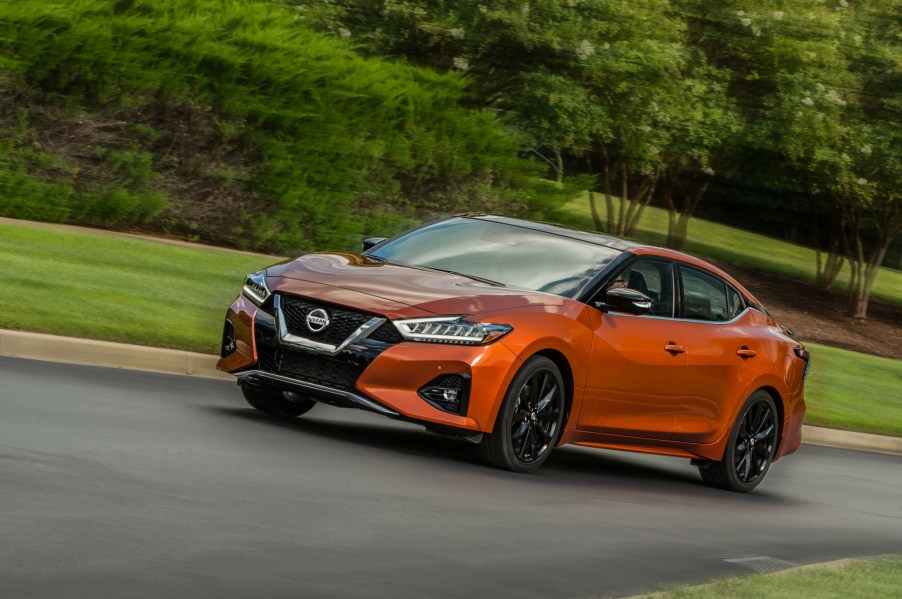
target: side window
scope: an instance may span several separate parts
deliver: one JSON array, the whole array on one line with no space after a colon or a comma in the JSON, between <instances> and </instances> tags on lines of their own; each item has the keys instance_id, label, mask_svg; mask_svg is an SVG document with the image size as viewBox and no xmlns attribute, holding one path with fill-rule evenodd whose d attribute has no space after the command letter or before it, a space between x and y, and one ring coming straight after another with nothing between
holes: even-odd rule
<instances>
[{"instance_id":1,"label":"side window","mask_svg":"<svg viewBox=\"0 0 902 599\"><path fill-rule=\"evenodd\" d=\"M745 309L746 305L744 299L740 293L730 285L727 285L727 293L729 305L729 312L728 319L731 320L737 317Z\"/></svg>"},{"instance_id":2,"label":"side window","mask_svg":"<svg viewBox=\"0 0 902 599\"><path fill-rule=\"evenodd\" d=\"M607 285L606 289L621 288L626 287L639 291L652 299L652 308L649 314L667 317L673 317L673 299L674 301L672 265L669 261L640 259L616 275L612 281Z\"/></svg>"},{"instance_id":3,"label":"side window","mask_svg":"<svg viewBox=\"0 0 902 599\"><path fill-rule=\"evenodd\" d=\"M726 283L721 279L693 268L681 267L682 296L683 318L690 319L712 321L725 321L731 319L726 290Z\"/></svg>"}]
</instances>

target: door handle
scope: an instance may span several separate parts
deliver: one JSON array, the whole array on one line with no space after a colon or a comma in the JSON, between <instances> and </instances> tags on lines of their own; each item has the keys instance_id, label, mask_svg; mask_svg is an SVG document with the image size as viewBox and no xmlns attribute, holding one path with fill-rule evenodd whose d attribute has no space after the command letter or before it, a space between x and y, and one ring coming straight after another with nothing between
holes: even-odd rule
<instances>
[{"instance_id":1,"label":"door handle","mask_svg":"<svg viewBox=\"0 0 902 599\"><path fill-rule=\"evenodd\" d=\"M744 359L756 357L757 353L755 350L750 349L745 346L741 346L735 353Z\"/></svg>"},{"instance_id":2,"label":"door handle","mask_svg":"<svg viewBox=\"0 0 902 599\"><path fill-rule=\"evenodd\" d=\"M674 355L686 352L685 346L681 345L678 345L673 342L669 342L664 346L664 350Z\"/></svg>"}]
</instances>

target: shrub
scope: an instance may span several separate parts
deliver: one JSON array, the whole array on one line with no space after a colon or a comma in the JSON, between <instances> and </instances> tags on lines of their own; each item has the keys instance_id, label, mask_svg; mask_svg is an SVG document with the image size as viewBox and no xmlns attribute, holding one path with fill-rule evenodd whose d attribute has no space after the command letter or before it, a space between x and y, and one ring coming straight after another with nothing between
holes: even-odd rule
<instances>
[{"instance_id":1,"label":"shrub","mask_svg":"<svg viewBox=\"0 0 902 599\"><path fill-rule=\"evenodd\" d=\"M16 95L27 94L38 121L57 125L40 129L34 118L29 124L32 136L53 136L47 133L79 119L96 125L86 144L94 144L93 153L71 148L64 158L86 167L71 179L68 196L58 191L41 211L56 219L111 224L140 222L154 217L153 227L184 233L199 229L201 239L243 247L289 252L324 246L355 247L371 219L394 229L431 213L496 206L516 192L520 199L506 211L523 212L563 193L532 184L540 169L517 156L518 141L503 130L492 114L461 107L465 79L387 60L360 57L348 43L305 30L290 7L263 1L197 0L85 0L75 3L52 0L24 0L0 5L0 55L9 56L0 65ZM65 186L64 178L0 163L0 168L30 177L33 185ZM0 200L2 213L24 216L20 200ZM79 197L79 209L62 207Z\"/></svg>"}]
</instances>

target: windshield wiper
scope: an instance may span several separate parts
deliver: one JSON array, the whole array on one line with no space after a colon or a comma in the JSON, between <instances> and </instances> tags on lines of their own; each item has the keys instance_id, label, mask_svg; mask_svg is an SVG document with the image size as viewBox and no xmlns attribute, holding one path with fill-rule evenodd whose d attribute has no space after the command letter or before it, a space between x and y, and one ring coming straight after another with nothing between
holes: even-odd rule
<instances>
[{"instance_id":1,"label":"windshield wiper","mask_svg":"<svg viewBox=\"0 0 902 599\"><path fill-rule=\"evenodd\" d=\"M365 254L365 257L375 261L426 270L441 272L469 278L473 280L494 286L501 287L508 287L503 283L474 275L436 267L402 262L398 261L392 262L385 258L372 254Z\"/></svg>"},{"instance_id":2,"label":"windshield wiper","mask_svg":"<svg viewBox=\"0 0 902 599\"><path fill-rule=\"evenodd\" d=\"M457 272L452 270L439 268L431 266L425 266L419 265L423 268L430 270L461 276L480 282L499 287L507 287L504 283L499 282L474 275L466 273Z\"/></svg>"}]
</instances>

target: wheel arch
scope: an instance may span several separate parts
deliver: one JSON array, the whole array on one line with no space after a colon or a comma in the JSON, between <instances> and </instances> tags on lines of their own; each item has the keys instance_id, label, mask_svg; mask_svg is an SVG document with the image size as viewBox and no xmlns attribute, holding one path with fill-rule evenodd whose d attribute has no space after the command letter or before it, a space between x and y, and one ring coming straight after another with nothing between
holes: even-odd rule
<instances>
[{"instance_id":1,"label":"wheel arch","mask_svg":"<svg viewBox=\"0 0 902 599\"><path fill-rule=\"evenodd\" d=\"M758 388L755 392L761 391L769 394L774 402L778 415L777 421L779 428L777 438L777 447L774 456L778 455L783 441L783 435L785 427L786 410L782 396L776 388L768 385L765 385Z\"/></svg>"},{"instance_id":2,"label":"wheel arch","mask_svg":"<svg viewBox=\"0 0 902 599\"><path fill-rule=\"evenodd\" d=\"M565 401L565 408L564 419L562 423L562 428L566 427L572 410L575 392L574 377L572 367L566 356L558 350L551 348L546 348L535 352L529 358L536 356L542 356L551 360L558 368L564 381L565 393L564 397Z\"/></svg>"}]
</instances>

